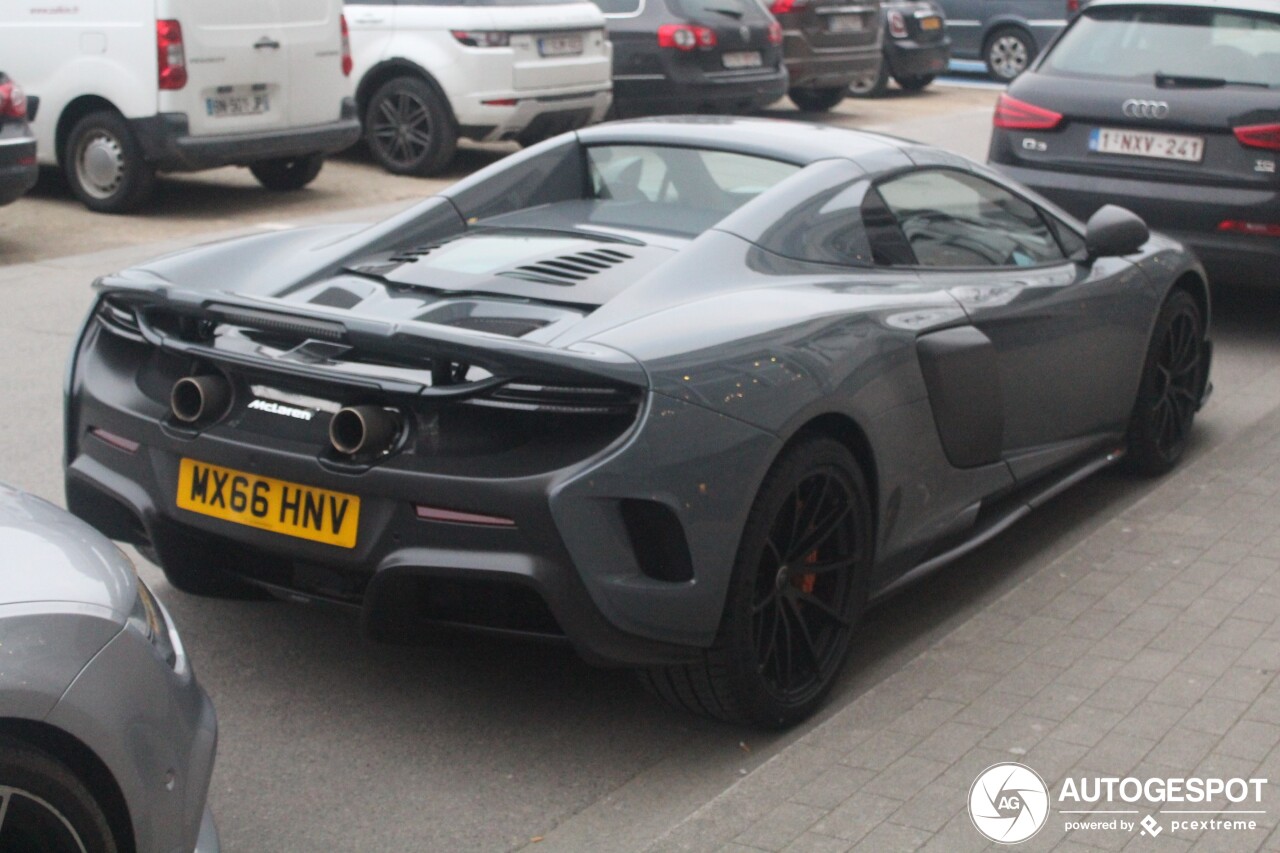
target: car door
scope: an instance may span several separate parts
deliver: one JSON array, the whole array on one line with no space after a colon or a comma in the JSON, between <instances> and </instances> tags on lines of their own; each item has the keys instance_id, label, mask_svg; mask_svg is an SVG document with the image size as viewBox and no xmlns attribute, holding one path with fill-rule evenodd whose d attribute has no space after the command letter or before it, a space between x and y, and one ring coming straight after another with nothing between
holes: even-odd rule
<instances>
[{"instance_id":1,"label":"car door","mask_svg":"<svg viewBox=\"0 0 1280 853\"><path fill-rule=\"evenodd\" d=\"M945 25L947 34L951 37L953 56L971 59L980 56L983 26L986 15L983 7L992 0L939 0L946 19Z\"/></svg>"},{"instance_id":2,"label":"car door","mask_svg":"<svg viewBox=\"0 0 1280 853\"><path fill-rule=\"evenodd\" d=\"M1123 436L1136 391L1150 315L1150 287L1135 266L1121 258L1085 260L1083 238L1074 230L1007 187L963 169L941 167L915 170L880 182L864 204L864 219L890 219L900 236L896 254L887 258L894 265L915 266L923 281L948 292L963 307L976 334L947 344L981 349L976 363L994 385L975 397L1000 408L999 450L1018 478L1024 480Z\"/></svg>"}]
</instances>

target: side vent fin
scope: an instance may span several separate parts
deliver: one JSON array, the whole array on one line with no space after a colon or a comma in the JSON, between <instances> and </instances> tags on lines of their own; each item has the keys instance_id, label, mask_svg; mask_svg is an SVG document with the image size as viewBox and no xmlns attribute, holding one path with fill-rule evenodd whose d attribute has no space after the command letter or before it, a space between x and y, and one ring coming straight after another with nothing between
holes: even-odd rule
<instances>
[{"instance_id":1,"label":"side vent fin","mask_svg":"<svg viewBox=\"0 0 1280 853\"><path fill-rule=\"evenodd\" d=\"M587 277L608 269L635 256L613 249L596 249L562 256L519 266L511 270L501 272L497 275L539 283L568 286L584 281Z\"/></svg>"}]
</instances>

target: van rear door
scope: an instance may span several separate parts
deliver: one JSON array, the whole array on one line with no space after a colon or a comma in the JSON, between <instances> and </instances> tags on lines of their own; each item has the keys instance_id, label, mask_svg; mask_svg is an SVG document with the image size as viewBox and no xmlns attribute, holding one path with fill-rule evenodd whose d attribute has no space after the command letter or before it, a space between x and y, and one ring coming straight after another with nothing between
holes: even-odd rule
<instances>
[{"instance_id":1,"label":"van rear door","mask_svg":"<svg viewBox=\"0 0 1280 853\"><path fill-rule=\"evenodd\" d=\"M160 0L157 13L159 18L177 20L181 26L189 81L181 91L160 91L160 111L187 113L192 136L250 133L286 127L290 124L291 96L288 38L281 20L280 0L219 0L215 3L202 0Z\"/></svg>"},{"instance_id":2,"label":"van rear door","mask_svg":"<svg viewBox=\"0 0 1280 853\"><path fill-rule=\"evenodd\" d=\"M337 0L279 0L283 17L280 31L284 34L289 61L289 120L292 125L303 126L337 121L340 116L342 98L352 93L353 83L342 71L341 1Z\"/></svg>"}]
</instances>

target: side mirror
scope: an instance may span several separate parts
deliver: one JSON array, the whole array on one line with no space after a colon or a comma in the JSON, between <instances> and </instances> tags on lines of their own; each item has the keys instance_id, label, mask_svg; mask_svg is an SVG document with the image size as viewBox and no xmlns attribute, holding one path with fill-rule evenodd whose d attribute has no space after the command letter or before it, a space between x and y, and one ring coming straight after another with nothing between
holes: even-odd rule
<instances>
[{"instance_id":1,"label":"side mirror","mask_svg":"<svg viewBox=\"0 0 1280 853\"><path fill-rule=\"evenodd\" d=\"M1127 255L1135 253L1149 240L1150 233L1146 223L1133 212L1125 208L1108 204L1097 210L1089 219L1086 225L1086 249L1091 258Z\"/></svg>"}]
</instances>

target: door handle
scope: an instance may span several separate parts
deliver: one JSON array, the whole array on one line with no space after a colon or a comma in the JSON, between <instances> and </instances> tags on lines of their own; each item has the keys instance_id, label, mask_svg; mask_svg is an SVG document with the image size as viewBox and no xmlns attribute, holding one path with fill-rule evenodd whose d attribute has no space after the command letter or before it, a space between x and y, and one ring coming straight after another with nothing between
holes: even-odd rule
<instances>
[{"instance_id":1,"label":"door handle","mask_svg":"<svg viewBox=\"0 0 1280 853\"><path fill-rule=\"evenodd\" d=\"M252 45L256 49L279 49L282 45L277 41L265 36Z\"/></svg>"}]
</instances>

